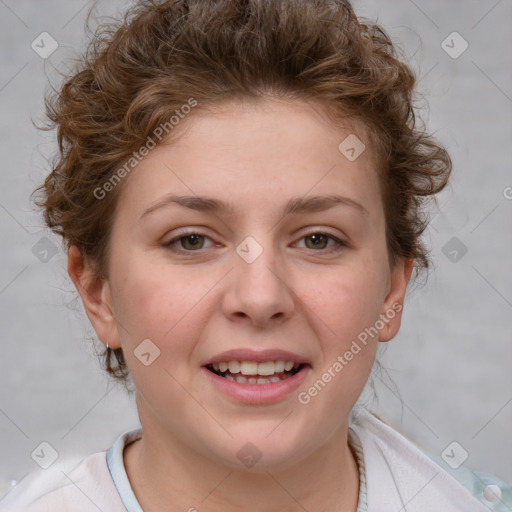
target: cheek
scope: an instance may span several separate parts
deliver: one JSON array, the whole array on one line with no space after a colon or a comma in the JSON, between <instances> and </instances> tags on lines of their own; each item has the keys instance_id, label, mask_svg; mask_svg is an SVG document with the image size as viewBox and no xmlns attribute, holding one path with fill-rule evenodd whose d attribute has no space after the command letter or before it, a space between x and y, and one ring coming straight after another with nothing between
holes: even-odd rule
<instances>
[{"instance_id":1,"label":"cheek","mask_svg":"<svg viewBox=\"0 0 512 512\"><path fill-rule=\"evenodd\" d=\"M374 324L381 312L386 290L387 273L380 265L376 265L369 260L361 258L360 263L341 266L337 269L322 276L317 275L307 280L308 284L301 294L307 304L326 324L340 340L347 340L347 337L357 335L359 330Z\"/></svg>"},{"instance_id":2,"label":"cheek","mask_svg":"<svg viewBox=\"0 0 512 512\"><path fill-rule=\"evenodd\" d=\"M378 339L371 329L380 315L385 279L378 265L371 264L371 260L361 258L360 263L341 267L334 272L312 279L308 279L310 292L306 310L313 311L308 314L310 325L314 325L319 343L319 357L316 362L314 375L299 391L297 398L299 411L308 416L313 430L321 429L333 432L344 422L361 393L367 381L374 363ZM303 288L301 297L307 289ZM318 418L318 422L310 418Z\"/></svg>"},{"instance_id":3,"label":"cheek","mask_svg":"<svg viewBox=\"0 0 512 512\"><path fill-rule=\"evenodd\" d=\"M117 288L118 297L122 297L115 312L124 328L119 330L123 350L130 373L137 389L145 398L145 402L155 405L158 411L165 411L171 402L177 407L185 407L190 396L181 388L190 389L190 365L195 364L195 348L208 320L208 315L206 311L208 292L214 284L211 274L208 279L193 278L187 273L164 268L148 267L143 266L127 274L129 278ZM194 421L201 421L201 411L197 410L193 412L199 416Z\"/></svg>"},{"instance_id":4,"label":"cheek","mask_svg":"<svg viewBox=\"0 0 512 512\"><path fill-rule=\"evenodd\" d=\"M317 327L317 335L322 344L322 357L319 363L319 372L325 375L324 381L333 382L332 393L325 394L325 399L334 401L331 406L341 399L345 402L360 391L364 385L373 365L378 343L378 332L376 325L382 310L386 289L387 276L386 267L379 263L380 259L359 257L358 261L339 268L336 272L331 272L323 278L309 279L310 290L315 290L305 302L314 315L310 315Z\"/></svg>"},{"instance_id":5,"label":"cheek","mask_svg":"<svg viewBox=\"0 0 512 512\"><path fill-rule=\"evenodd\" d=\"M164 347L183 352L187 347L187 338L195 338L201 331L203 322L207 316L198 314L202 302L216 282L210 271L208 275L167 265L158 265L142 255L138 257L126 258L119 265L113 278L116 301L114 307L117 318L124 328L119 331L123 345L132 350L143 340L149 338L164 352Z\"/></svg>"}]
</instances>

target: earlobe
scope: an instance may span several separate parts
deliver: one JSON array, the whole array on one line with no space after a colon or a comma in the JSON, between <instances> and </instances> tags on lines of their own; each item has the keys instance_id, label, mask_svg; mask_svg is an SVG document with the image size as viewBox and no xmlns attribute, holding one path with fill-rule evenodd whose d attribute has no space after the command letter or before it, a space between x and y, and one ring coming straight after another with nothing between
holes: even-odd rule
<instances>
[{"instance_id":1,"label":"earlobe","mask_svg":"<svg viewBox=\"0 0 512 512\"><path fill-rule=\"evenodd\" d=\"M411 257L399 261L392 270L391 275L389 291L385 299L381 316L385 324L384 328L380 330L379 337L379 341L384 342L389 341L396 336L400 328L405 295L410 278L412 273L414 261Z\"/></svg>"},{"instance_id":2,"label":"earlobe","mask_svg":"<svg viewBox=\"0 0 512 512\"><path fill-rule=\"evenodd\" d=\"M110 285L108 281L97 276L93 269L87 264L79 250L76 246L71 246L68 251L68 273L81 297L87 315L96 332L98 337L102 343L113 349L121 347L119 336L112 306Z\"/></svg>"}]
</instances>

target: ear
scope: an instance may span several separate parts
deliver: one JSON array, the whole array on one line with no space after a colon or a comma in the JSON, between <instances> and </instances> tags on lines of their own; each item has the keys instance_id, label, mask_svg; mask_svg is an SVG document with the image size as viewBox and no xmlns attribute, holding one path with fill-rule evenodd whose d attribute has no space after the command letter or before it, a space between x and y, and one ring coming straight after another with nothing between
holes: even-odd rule
<instances>
[{"instance_id":1,"label":"ear","mask_svg":"<svg viewBox=\"0 0 512 512\"><path fill-rule=\"evenodd\" d=\"M386 342L394 338L400 329L404 300L407 287L413 268L413 259L409 258L405 259L401 258L392 269L390 280L389 291L385 299L383 306L383 310L380 318L385 326L379 331L379 341Z\"/></svg>"},{"instance_id":2,"label":"ear","mask_svg":"<svg viewBox=\"0 0 512 512\"><path fill-rule=\"evenodd\" d=\"M113 349L121 347L117 326L113 312L110 286L108 280L99 278L93 270L87 263L76 246L70 246L68 253L68 273L79 293L85 308L86 313L95 330L98 337L102 343Z\"/></svg>"}]
</instances>

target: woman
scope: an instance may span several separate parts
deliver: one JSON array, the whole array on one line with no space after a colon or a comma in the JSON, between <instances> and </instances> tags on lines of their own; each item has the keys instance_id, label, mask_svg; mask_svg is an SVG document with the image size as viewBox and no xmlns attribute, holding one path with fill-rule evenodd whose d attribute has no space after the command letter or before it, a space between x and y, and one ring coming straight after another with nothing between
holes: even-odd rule
<instances>
[{"instance_id":1,"label":"woman","mask_svg":"<svg viewBox=\"0 0 512 512\"><path fill-rule=\"evenodd\" d=\"M355 406L373 367L378 343L390 341L399 331L405 295L410 279L429 266L428 254L420 238L425 226L424 205L446 186L452 166L447 152L417 125L411 101L415 80L410 68L398 59L390 39L379 25L359 22L348 2L319 0L176 1L137 4L115 30L99 31L79 69L49 104L48 116L57 127L61 157L39 191L47 225L62 236L68 250L68 270L105 352L105 367L112 376L134 384L141 429L121 435L110 451L93 454L71 471L34 484L16 506L25 510L168 510L325 511L356 512L384 510L431 511L510 510L512 490L496 477L461 467L452 471L445 461L430 456L368 411Z\"/></svg>"}]
</instances>

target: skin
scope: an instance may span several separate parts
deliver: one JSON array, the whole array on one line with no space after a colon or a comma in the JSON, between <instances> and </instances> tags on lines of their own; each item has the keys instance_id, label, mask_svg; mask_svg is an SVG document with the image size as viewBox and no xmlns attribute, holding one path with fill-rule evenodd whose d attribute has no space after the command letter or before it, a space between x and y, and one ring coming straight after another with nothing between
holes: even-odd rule
<instances>
[{"instance_id":1,"label":"skin","mask_svg":"<svg viewBox=\"0 0 512 512\"><path fill-rule=\"evenodd\" d=\"M126 448L123 458L133 490L145 511L170 510L227 511L356 511L359 486L357 464L347 442L348 417L370 374L378 343L392 339L399 330L402 313L398 312L307 406L298 402L297 391L271 405L244 405L214 389L199 368L208 359L228 349L248 347L258 350L278 348L306 356L312 367L299 391L308 390L364 330L374 325L379 316L403 301L412 266L411 260L400 260L391 269L386 247L384 211L370 144L360 125L357 132L367 149L352 163L337 148L357 125L342 130L328 123L319 106L295 100L266 99L255 102L229 102L209 113L193 113L180 125L181 135L175 142L158 146L125 179L113 223L108 279L102 280L88 267L75 247L70 248L68 271L83 299L84 306L100 340L112 348L122 347L137 391L137 404L144 437ZM233 214L198 212L171 203L143 216L145 211L170 194L206 196L233 203ZM338 194L358 203L367 211L341 204L326 210L282 216L283 206L290 198ZM133 355L138 345L148 337L160 350L160 356L147 367ZM254 262L246 263L235 250L247 236L252 236L264 250ZM263 455L253 468L244 467L236 453L250 440ZM178 253L163 245L187 228L204 236L195 247L188 238L174 243ZM327 233L349 244L334 251L335 241L329 238L315 246L310 235Z\"/></svg>"}]
</instances>

